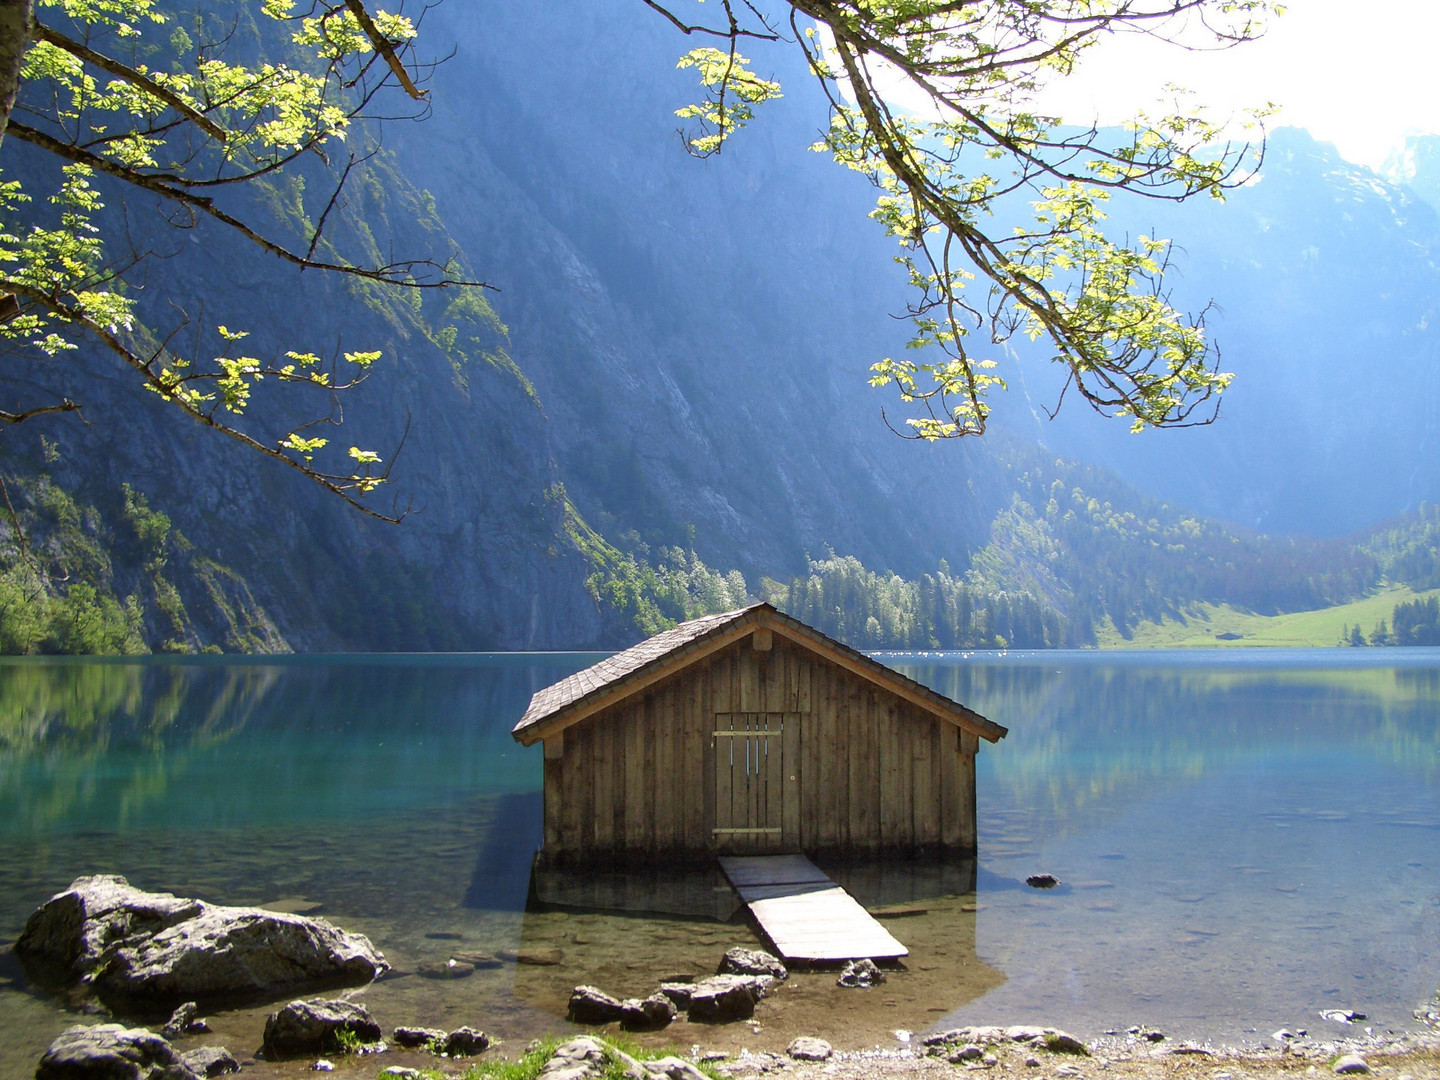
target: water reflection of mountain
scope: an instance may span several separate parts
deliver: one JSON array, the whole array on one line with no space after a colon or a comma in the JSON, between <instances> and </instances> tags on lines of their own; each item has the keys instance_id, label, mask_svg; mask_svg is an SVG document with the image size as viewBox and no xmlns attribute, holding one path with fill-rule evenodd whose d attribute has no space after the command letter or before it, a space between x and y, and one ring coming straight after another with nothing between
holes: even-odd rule
<instances>
[{"instance_id":1,"label":"water reflection of mountain","mask_svg":"<svg viewBox=\"0 0 1440 1080\"><path fill-rule=\"evenodd\" d=\"M1415 770L1428 781L1440 776L1440 728L1435 707L1440 700L1440 670L1429 668L1362 668L1330 669L1108 665L1098 657L1054 662L987 664L958 658L897 664L904 672L1010 727L1006 741L981 753L981 784L986 791L1003 793L1003 803L1056 817L1056 828L1079 809L1118 806L1149 793L1160 778L1173 785L1257 756L1316 754L1339 748Z\"/></svg>"},{"instance_id":2,"label":"water reflection of mountain","mask_svg":"<svg viewBox=\"0 0 1440 1080\"><path fill-rule=\"evenodd\" d=\"M298 658L284 662L34 662L0 663L0 826L20 831L137 825L224 825L238 821L278 821L382 811L451 791L472 795L534 788L539 768L509 737L509 728L534 689L583 665L585 657Z\"/></svg>"}]
</instances>

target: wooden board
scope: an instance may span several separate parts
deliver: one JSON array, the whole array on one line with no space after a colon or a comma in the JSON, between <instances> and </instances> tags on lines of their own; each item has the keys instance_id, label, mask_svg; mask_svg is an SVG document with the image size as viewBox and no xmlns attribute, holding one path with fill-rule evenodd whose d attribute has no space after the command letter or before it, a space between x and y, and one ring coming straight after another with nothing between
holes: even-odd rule
<instances>
[{"instance_id":1,"label":"wooden board","mask_svg":"<svg viewBox=\"0 0 1440 1080\"><path fill-rule=\"evenodd\" d=\"M899 942L857 902L801 854L765 857L720 857L721 868L747 904L779 955L786 960L839 961L864 958L892 959L908 955L908 949Z\"/></svg>"}]
</instances>

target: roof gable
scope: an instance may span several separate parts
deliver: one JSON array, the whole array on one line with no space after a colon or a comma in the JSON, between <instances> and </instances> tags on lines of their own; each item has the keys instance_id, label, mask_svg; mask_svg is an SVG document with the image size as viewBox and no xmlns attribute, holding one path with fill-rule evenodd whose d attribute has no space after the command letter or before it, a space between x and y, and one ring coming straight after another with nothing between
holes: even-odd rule
<instances>
[{"instance_id":1,"label":"roof gable","mask_svg":"<svg viewBox=\"0 0 1440 1080\"><path fill-rule=\"evenodd\" d=\"M994 743L1007 734L1008 729L764 603L737 610L684 622L535 693L524 715L511 731L516 740L528 746L635 694L751 633L756 628L766 628L908 701L938 718Z\"/></svg>"}]
</instances>

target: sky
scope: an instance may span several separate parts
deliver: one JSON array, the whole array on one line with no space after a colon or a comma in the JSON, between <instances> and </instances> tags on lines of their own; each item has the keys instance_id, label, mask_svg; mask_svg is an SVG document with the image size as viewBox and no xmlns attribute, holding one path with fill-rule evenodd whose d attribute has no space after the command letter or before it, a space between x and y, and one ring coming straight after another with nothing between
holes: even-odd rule
<instances>
[{"instance_id":1,"label":"sky","mask_svg":"<svg viewBox=\"0 0 1440 1080\"><path fill-rule=\"evenodd\" d=\"M1128 36L1099 44L1056 99L1066 120L1114 123L1131 116L1137 103L1153 101L1166 82L1179 84L1222 110L1219 115L1237 114L1245 107L1274 103L1282 108L1266 125L1306 127L1316 138L1333 143L1346 159L1378 169L1409 133L1440 133L1440 88L1433 44L1440 39L1440 1L1426 0L1285 0L1286 14L1273 20L1265 38L1226 51L1194 53Z\"/></svg>"}]
</instances>

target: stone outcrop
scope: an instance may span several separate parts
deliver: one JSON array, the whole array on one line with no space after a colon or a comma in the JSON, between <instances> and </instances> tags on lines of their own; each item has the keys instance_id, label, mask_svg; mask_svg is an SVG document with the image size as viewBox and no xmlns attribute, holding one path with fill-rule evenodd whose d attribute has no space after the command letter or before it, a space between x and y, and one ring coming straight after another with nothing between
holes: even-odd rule
<instances>
[{"instance_id":1,"label":"stone outcrop","mask_svg":"<svg viewBox=\"0 0 1440 1080\"><path fill-rule=\"evenodd\" d=\"M127 1028L118 1023L71 1027L56 1038L44 1054L36 1070L36 1080L200 1080L201 1075L162 1037L145 1029Z\"/></svg>"},{"instance_id":2,"label":"stone outcrop","mask_svg":"<svg viewBox=\"0 0 1440 1080\"><path fill-rule=\"evenodd\" d=\"M112 1007L163 1005L190 1000L243 998L367 982L388 969L382 956L364 936L340 930L324 920L249 908L230 907L136 889L118 875L82 876L31 914L14 950L39 982L67 987L88 986Z\"/></svg>"},{"instance_id":3,"label":"stone outcrop","mask_svg":"<svg viewBox=\"0 0 1440 1080\"><path fill-rule=\"evenodd\" d=\"M363 1006L340 1000L293 1001L267 1018L263 1036L263 1052L268 1058L279 1059L342 1049L342 1037L352 1036L361 1043L378 1043L383 1036L380 1027Z\"/></svg>"},{"instance_id":4,"label":"stone outcrop","mask_svg":"<svg viewBox=\"0 0 1440 1080\"><path fill-rule=\"evenodd\" d=\"M629 1080L709 1080L692 1062L673 1056L653 1060L641 1061L590 1036L582 1036L560 1044L539 1074L537 1080L596 1080L603 1075L609 1062L617 1062Z\"/></svg>"}]
</instances>

